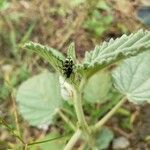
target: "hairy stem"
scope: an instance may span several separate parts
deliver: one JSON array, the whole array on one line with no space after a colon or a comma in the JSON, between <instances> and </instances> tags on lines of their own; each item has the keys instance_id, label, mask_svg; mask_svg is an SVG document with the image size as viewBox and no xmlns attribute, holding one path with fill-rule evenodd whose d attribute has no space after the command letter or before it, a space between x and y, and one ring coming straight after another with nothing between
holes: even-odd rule
<instances>
[{"instance_id":1,"label":"hairy stem","mask_svg":"<svg viewBox=\"0 0 150 150\"><path fill-rule=\"evenodd\" d=\"M88 124L87 124L83 110L82 103L82 93L84 84L83 83L81 88L81 85L79 89L75 88L74 87L73 94L74 98L73 96L74 104L74 105L78 121L79 127L87 131L88 131Z\"/></svg>"},{"instance_id":2,"label":"hairy stem","mask_svg":"<svg viewBox=\"0 0 150 150\"><path fill-rule=\"evenodd\" d=\"M124 102L125 104L126 99L127 101L126 97L122 98L118 103L119 104L115 104L117 105L113 107L103 118L92 127L92 130L95 132L101 129L104 124L112 117L112 114L113 116L115 112L121 107Z\"/></svg>"},{"instance_id":3,"label":"hairy stem","mask_svg":"<svg viewBox=\"0 0 150 150\"><path fill-rule=\"evenodd\" d=\"M81 136L82 135L82 131L79 129L78 129L71 138L65 147L64 150L71 150Z\"/></svg>"}]
</instances>

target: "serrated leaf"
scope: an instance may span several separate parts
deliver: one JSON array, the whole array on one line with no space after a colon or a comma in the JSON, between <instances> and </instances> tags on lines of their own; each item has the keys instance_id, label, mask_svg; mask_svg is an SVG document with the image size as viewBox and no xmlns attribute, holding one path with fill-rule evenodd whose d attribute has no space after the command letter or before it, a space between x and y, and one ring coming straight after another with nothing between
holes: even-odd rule
<instances>
[{"instance_id":1,"label":"serrated leaf","mask_svg":"<svg viewBox=\"0 0 150 150\"><path fill-rule=\"evenodd\" d=\"M59 107L61 106L62 102L60 94L59 84L58 82L58 78L56 74L52 73L45 72L35 76L22 83L18 90L16 99L19 106L19 110L24 118L25 119L32 125L37 126L46 125L50 125L48 124L52 123L52 119L56 112L55 110Z\"/></svg>"},{"instance_id":2,"label":"serrated leaf","mask_svg":"<svg viewBox=\"0 0 150 150\"><path fill-rule=\"evenodd\" d=\"M53 48L50 48L46 46L44 46L38 43L28 42L29 43L25 43L23 47L24 48L29 50L33 52L35 52L41 56L53 66L55 70L59 71L61 66L62 66L62 62L63 62L65 58L62 54L63 53L61 53Z\"/></svg>"},{"instance_id":3,"label":"serrated leaf","mask_svg":"<svg viewBox=\"0 0 150 150\"><path fill-rule=\"evenodd\" d=\"M149 103L150 103L150 68L149 70L150 62L150 51L148 51L143 53L138 56L125 60L121 65L114 70L112 75L114 80L114 84L117 89L128 98L128 100L134 103L140 104L146 101Z\"/></svg>"},{"instance_id":4,"label":"serrated leaf","mask_svg":"<svg viewBox=\"0 0 150 150\"><path fill-rule=\"evenodd\" d=\"M133 33L128 36L124 34L122 37L115 39L117 40L110 39L110 41L108 42L103 42L102 45L99 45L95 47L94 51L88 52L86 52L84 62L83 60L83 64L78 65L78 67L77 71L84 73L89 77L90 76L96 72L106 67L111 64L123 59L133 56L137 55L137 54L150 49L150 32L148 31L139 30L139 31L133 34Z\"/></svg>"},{"instance_id":5,"label":"serrated leaf","mask_svg":"<svg viewBox=\"0 0 150 150\"><path fill-rule=\"evenodd\" d=\"M84 99L89 102L92 103L102 103L107 100L108 99L106 99L108 95L107 95L111 87L111 81L110 74L108 72L104 71L97 73L93 76L91 77L86 85L84 92Z\"/></svg>"},{"instance_id":6,"label":"serrated leaf","mask_svg":"<svg viewBox=\"0 0 150 150\"><path fill-rule=\"evenodd\" d=\"M103 128L98 135L96 139L96 148L98 148L98 150L102 150L107 149L114 136L112 131L108 128Z\"/></svg>"}]
</instances>

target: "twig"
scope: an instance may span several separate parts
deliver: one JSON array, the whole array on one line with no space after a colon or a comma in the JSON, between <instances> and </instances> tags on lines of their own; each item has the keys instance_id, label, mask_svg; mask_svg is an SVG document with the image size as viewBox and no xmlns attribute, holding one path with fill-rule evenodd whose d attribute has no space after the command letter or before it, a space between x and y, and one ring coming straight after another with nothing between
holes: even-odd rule
<instances>
[{"instance_id":1,"label":"twig","mask_svg":"<svg viewBox=\"0 0 150 150\"><path fill-rule=\"evenodd\" d=\"M132 134L133 133L127 133L118 127L112 127L112 129L125 137L129 139L131 138Z\"/></svg>"}]
</instances>

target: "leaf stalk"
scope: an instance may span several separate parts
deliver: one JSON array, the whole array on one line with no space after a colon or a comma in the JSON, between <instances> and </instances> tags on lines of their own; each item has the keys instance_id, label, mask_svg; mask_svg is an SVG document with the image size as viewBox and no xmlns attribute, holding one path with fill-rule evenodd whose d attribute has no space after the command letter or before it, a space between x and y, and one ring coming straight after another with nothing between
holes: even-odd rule
<instances>
[{"instance_id":1,"label":"leaf stalk","mask_svg":"<svg viewBox=\"0 0 150 150\"><path fill-rule=\"evenodd\" d=\"M94 132L98 132L97 131L101 130L102 126L112 117L112 114L113 116L115 112L127 101L126 97L123 97L109 112L99 121L92 127L91 128L93 129L90 129Z\"/></svg>"}]
</instances>

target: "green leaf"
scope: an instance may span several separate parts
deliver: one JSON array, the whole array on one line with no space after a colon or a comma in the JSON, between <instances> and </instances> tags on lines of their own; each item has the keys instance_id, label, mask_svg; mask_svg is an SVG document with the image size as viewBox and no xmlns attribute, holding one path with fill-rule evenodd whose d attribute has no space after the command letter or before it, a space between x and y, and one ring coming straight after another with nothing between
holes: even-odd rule
<instances>
[{"instance_id":1,"label":"green leaf","mask_svg":"<svg viewBox=\"0 0 150 150\"><path fill-rule=\"evenodd\" d=\"M62 136L58 133L59 132L54 131L53 132L46 136L42 141L46 141L48 142L44 142L40 144L39 143L41 150L62 150L65 145L67 138L66 137L58 138ZM53 139L55 140L47 141L51 139ZM57 138L59 139L54 139Z\"/></svg>"},{"instance_id":2,"label":"green leaf","mask_svg":"<svg viewBox=\"0 0 150 150\"><path fill-rule=\"evenodd\" d=\"M35 23L31 23L31 24L27 30L24 35L21 39L19 43L20 44L25 44L23 43L28 42L26 41L30 38L33 31L35 27L36 23L34 22Z\"/></svg>"},{"instance_id":3,"label":"green leaf","mask_svg":"<svg viewBox=\"0 0 150 150\"><path fill-rule=\"evenodd\" d=\"M100 104L100 109L95 109L93 112L93 109L91 113L93 118L96 118L97 121L97 117L101 118L110 110L119 102L122 97L123 96L119 93L109 91L111 92L109 92L110 96L109 94L109 100L105 103L101 105Z\"/></svg>"},{"instance_id":4,"label":"green leaf","mask_svg":"<svg viewBox=\"0 0 150 150\"><path fill-rule=\"evenodd\" d=\"M77 71L84 73L87 77L89 77L98 71L106 67L111 64L123 59L133 56L137 55L137 54L150 49L150 31L146 31L140 30L138 32L130 34L129 36L125 35L125 33L122 37L115 39L117 40L110 39L110 41L109 42L105 42L101 45L96 46L94 50L95 51L86 52L84 61L83 62L83 63L78 65L77 67L78 67Z\"/></svg>"},{"instance_id":5,"label":"green leaf","mask_svg":"<svg viewBox=\"0 0 150 150\"><path fill-rule=\"evenodd\" d=\"M76 56L75 47L75 43L71 43L68 48L67 53L67 57L71 57L75 63L76 61Z\"/></svg>"},{"instance_id":6,"label":"green leaf","mask_svg":"<svg viewBox=\"0 0 150 150\"><path fill-rule=\"evenodd\" d=\"M62 103L62 100L60 94L60 90L58 80L58 78L56 74L45 72L46 73L42 73L31 78L24 82L19 88L17 94L17 99L16 97L19 107L19 109L23 117L32 125L37 126L44 125L44 124L48 125L53 122L52 121L53 116L56 114L56 109L60 107Z\"/></svg>"},{"instance_id":7,"label":"green leaf","mask_svg":"<svg viewBox=\"0 0 150 150\"><path fill-rule=\"evenodd\" d=\"M104 71L100 72L99 72L95 74L95 75L90 78L85 88L84 93L84 99L91 103L101 103L107 100L108 99L106 99L108 95L107 95L111 87L111 81L110 74L108 72Z\"/></svg>"},{"instance_id":8,"label":"green leaf","mask_svg":"<svg viewBox=\"0 0 150 150\"><path fill-rule=\"evenodd\" d=\"M148 51L143 53L138 56L125 60L121 65L114 70L112 75L114 80L114 84L117 89L128 98L128 100L134 103L140 104L146 101L149 103L150 103L150 68L149 70L150 62L150 51Z\"/></svg>"},{"instance_id":9,"label":"green leaf","mask_svg":"<svg viewBox=\"0 0 150 150\"><path fill-rule=\"evenodd\" d=\"M55 70L60 71L60 67L62 66L62 61L64 61L65 57L58 51L52 48L50 48L46 46L44 46L38 43L28 42L29 43L25 43L23 47L24 48L25 48L31 51L35 52L41 56L53 66Z\"/></svg>"},{"instance_id":10,"label":"green leaf","mask_svg":"<svg viewBox=\"0 0 150 150\"><path fill-rule=\"evenodd\" d=\"M111 130L107 128L103 128L98 135L96 139L97 139L96 142L96 147L99 149L97 150L102 150L107 149L114 136L112 131Z\"/></svg>"}]
</instances>

